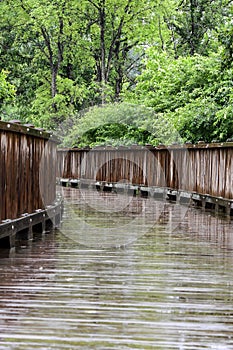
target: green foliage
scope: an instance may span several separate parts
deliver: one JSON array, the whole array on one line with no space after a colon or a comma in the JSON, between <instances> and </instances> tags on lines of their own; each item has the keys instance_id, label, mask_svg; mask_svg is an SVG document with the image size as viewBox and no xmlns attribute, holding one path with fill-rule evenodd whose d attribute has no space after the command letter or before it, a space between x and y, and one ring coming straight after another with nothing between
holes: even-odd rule
<instances>
[{"instance_id":1,"label":"green foliage","mask_svg":"<svg viewBox=\"0 0 233 350\"><path fill-rule=\"evenodd\" d=\"M203 88L211 87L213 82L219 76L219 60L218 56L210 58L198 55L191 57L180 57L179 59L175 59L167 54L165 53L158 54L153 48L148 51L148 58L146 63L146 67L138 78L138 83L135 92L135 96L139 94L139 98L143 100L148 105L152 107L158 112L169 110L175 110L179 107L185 105L194 99L200 98L203 93Z\"/></svg>"},{"instance_id":2,"label":"green foliage","mask_svg":"<svg viewBox=\"0 0 233 350\"><path fill-rule=\"evenodd\" d=\"M98 107L94 107L90 109L76 120L72 120L74 125L71 132L64 138L64 146L78 146L80 147L88 145L92 147L98 145L124 145L139 144L144 145L148 143L155 145L162 142L167 144L173 140L179 141L178 135L172 123L166 120L160 115L155 115L153 109L140 105L125 103L115 103ZM64 129L63 124L60 128Z\"/></svg>"},{"instance_id":3,"label":"green foliage","mask_svg":"<svg viewBox=\"0 0 233 350\"><path fill-rule=\"evenodd\" d=\"M57 2L32 0L17 0L13 1L2 0L0 4L0 48L2 60L0 67L9 67L11 74L11 79L17 86L16 109L10 107L11 111L16 110L21 114L21 118L33 121L34 123L49 127L56 127L56 123L77 111L95 104L112 102L119 99L124 84L135 79L135 72L141 55L137 53L139 43L144 43L148 35L153 35L151 24L154 17L153 13L157 5L154 0L143 0L139 3L135 0L110 0L101 2L96 0L64 1ZM22 110L23 105L27 107Z\"/></svg>"},{"instance_id":4,"label":"green foliage","mask_svg":"<svg viewBox=\"0 0 233 350\"><path fill-rule=\"evenodd\" d=\"M0 72L0 96L1 110L6 118L15 118L47 128L52 128L65 137L65 144L93 145L97 144L166 143L185 140L195 142L201 139L208 141L214 139L225 140L232 136L232 4L227 0L168 0L159 1L151 0L83 0L77 1L1 0L0 5ZM102 108L92 106L105 104Z\"/></svg>"},{"instance_id":5,"label":"green foliage","mask_svg":"<svg viewBox=\"0 0 233 350\"><path fill-rule=\"evenodd\" d=\"M120 145L143 144L147 143L150 134L148 131L138 128L134 126L123 124L113 123L111 124L106 124L93 129L89 130L79 137L77 145L81 147L87 145L91 146L91 147L99 145Z\"/></svg>"},{"instance_id":6,"label":"green foliage","mask_svg":"<svg viewBox=\"0 0 233 350\"><path fill-rule=\"evenodd\" d=\"M43 84L36 89L35 94L35 99L32 104L31 109L30 119L34 124L39 126L48 127L52 129L56 129L60 123L62 123L67 117L74 115L75 111L75 107L82 105L83 101L86 97L88 93L87 88L83 85L75 83L73 80L59 76L57 78L57 93L54 98L51 97L48 80L44 79ZM57 107L54 110L54 104Z\"/></svg>"},{"instance_id":7,"label":"green foliage","mask_svg":"<svg viewBox=\"0 0 233 350\"><path fill-rule=\"evenodd\" d=\"M175 59L165 53L159 54L151 48L148 53L146 68L138 78L138 84L134 92L130 97L131 101L139 100L140 103L144 102L148 106L154 108L155 112L162 113L165 118L173 122L181 138L187 141L196 142L199 140L210 141L213 139L225 140L233 135L232 125L232 114L230 106L233 97L232 90L233 86L231 78L232 73L231 69L223 71L220 57L221 53L209 55L208 57L197 55Z\"/></svg>"},{"instance_id":8,"label":"green foliage","mask_svg":"<svg viewBox=\"0 0 233 350\"><path fill-rule=\"evenodd\" d=\"M229 18L226 19L223 24L219 33L219 38L221 43L223 44L224 48L222 55L223 59L223 66L226 67L231 67L233 63L233 23L232 19L233 15L233 6L232 4L229 10Z\"/></svg>"},{"instance_id":9,"label":"green foliage","mask_svg":"<svg viewBox=\"0 0 233 350\"><path fill-rule=\"evenodd\" d=\"M219 135L215 135L215 115L218 110L216 104L211 101L198 99L185 106L177 109L175 112L171 113L169 117L173 119L175 124L176 124L180 134L185 141L196 143L201 140L206 142L210 142L214 139L218 138Z\"/></svg>"},{"instance_id":10,"label":"green foliage","mask_svg":"<svg viewBox=\"0 0 233 350\"><path fill-rule=\"evenodd\" d=\"M228 8L228 0L185 0L181 1L176 1L176 5L173 11L170 12L166 19L166 22L171 33L175 57L194 55L194 54L207 55L216 47L217 41L217 34L219 30L219 27L225 18L226 12L226 8Z\"/></svg>"},{"instance_id":11,"label":"green foliage","mask_svg":"<svg viewBox=\"0 0 233 350\"><path fill-rule=\"evenodd\" d=\"M3 70L0 73L0 107L2 110L3 103L6 103L10 101L14 98L16 92L15 88L11 83L7 81L8 72L7 72Z\"/></svg>"}]
</instances>

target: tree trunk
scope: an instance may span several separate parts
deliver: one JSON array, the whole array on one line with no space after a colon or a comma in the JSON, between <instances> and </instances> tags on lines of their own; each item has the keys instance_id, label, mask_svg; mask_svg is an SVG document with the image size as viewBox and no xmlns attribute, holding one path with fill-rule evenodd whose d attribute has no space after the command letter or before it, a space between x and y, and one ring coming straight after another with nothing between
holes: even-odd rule
<instances>
[{"instance_id":1,"label":"tree trunk","mask_svg":"<svg viewBox=\"0 0 233 350\"><path fill-rule=\"evenodd\" d=\"M101 54L101 91L102 89L101 96L102 104L106 103L105 102L105 93L106 75L106 69L105 65L106 57L105 36L105 24L106 26L105 20L106 22L105 15L105 0L102 0L102 5L99 10L100 20L100 34Z\"/></svg>"},{"instance_id":2,"label":"tree trunk","mask_svg":"<svg viewBox=\"0 0 233 350\"><path fill-rule=\"evenodd\" d=\"M55 68L54 64L51 68L51 95L53 99L56 96L57 92L57 78L58 70L56 66Z\"/></svg>"},{"instance_id":3,"label":"tree trunk","mask_svg":"<svg viewBox=\"0 0 233 350\"><path fill-rule=\"evenodd\" d=\"M190 6L191 24L191 28L190 45L190 53L192 57L195 53L196 49L195 44L197 32L196 34L196 28L195 11L195 0L190 0Z\"/></svg>"}]
</instances>

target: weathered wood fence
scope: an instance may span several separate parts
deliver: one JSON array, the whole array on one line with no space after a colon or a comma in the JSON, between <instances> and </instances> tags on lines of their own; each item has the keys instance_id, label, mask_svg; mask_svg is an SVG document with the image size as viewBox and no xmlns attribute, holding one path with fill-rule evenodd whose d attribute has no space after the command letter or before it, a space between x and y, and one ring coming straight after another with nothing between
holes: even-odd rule
<instances>
[{"instance_id":1,"label":"weathered wood fence","mask_svg":"<svg viewBox=\"0 0 233 350\"><path fill-rule=\"evenodd\" d=\"M78 179L92 181L97 181L111 183L127 182L134 185L153 187L165 187L172 190L188 192L233 200L233 143L228 143L214 143L208 144L200 143L196 145L191 144L153 147L142 147L138 146L113 148L109 147L92 149L62 149L58 151L58 176L69 179Z\"/></svg>"},{"instance_id":2,"label":"weathered wood fence","mask_svg":"<svg viewBox=\"0 0 233 350\"><path fill-rule=\"evenodd\" d=\"M47 133L40 129L36 129L30 125L20 125L17 121L8 123L0 121L0 194L1 198L0 209L0 238L10 236L9 227L13 237L17 232L17 224L21 229L25 229L34 220L32 216L22 224L22 220L13 223L12 220L18 219L36 212L45 210L48 205L54 204L56 197L56 170L57 142ZM39 224L45 214L37 215L35 223Z\"/></svg>"}]
</instances>

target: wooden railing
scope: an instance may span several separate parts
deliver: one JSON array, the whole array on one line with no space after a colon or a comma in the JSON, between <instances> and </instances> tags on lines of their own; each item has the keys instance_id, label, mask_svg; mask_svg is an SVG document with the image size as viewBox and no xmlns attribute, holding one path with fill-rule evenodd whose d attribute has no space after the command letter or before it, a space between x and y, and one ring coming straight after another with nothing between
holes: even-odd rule
<instances>
[{"instance_id":1,"label":"wooden railing","mask_svg":"<svg viewBox=\"0 0 233 350\"><path fill-rule=\"evenodd\" d=\"M33 128L31 125L20 125L17 121L13 122L4 122L0 121L0 194L1 198L0 209L0 222L4 220L18 218L23 214L28 213L32 213L39 209L44 209L48 204L52 204L56 197L56 168L57 142L47 133L42 130Z\"/></svg>"},{"instance_id":2,"label":"wooden railing","mask_svg":"<svg viewBox=\"0 0 233 350\"><path fill-rule=\"evenodd\" d=\"M60 149L58 152L58 163L57 176L70 179L83 179L95 181L105 181L111 183L116 183L122 181L137 185L142 185L152 187L163 187L217 197L222 197L226 199L233 199L233 142L227 143L212 143L208 144L200 143L196 145L191 144L153 147L149 146L145 147L138 146L113 148L109 147L92 149Z\"/></svg>"}]
</instances>

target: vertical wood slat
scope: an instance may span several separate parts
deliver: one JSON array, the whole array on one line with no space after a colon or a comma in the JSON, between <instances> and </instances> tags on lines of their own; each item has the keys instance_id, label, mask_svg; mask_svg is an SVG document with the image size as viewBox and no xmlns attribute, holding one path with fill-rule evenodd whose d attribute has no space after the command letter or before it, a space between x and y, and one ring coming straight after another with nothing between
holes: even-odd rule
<instances>
[{"instance_id":1,"label":"vertical wood slat","mask_svg":"<svg viewBox=\"0 0 233 350\"><path fill-rule=\"evenodd\" d=\"M0 191L1 197L0 214L0 218L2 218L6 217L6 194L5 190L6 176L6 170L5 172L6 164L6 135L2 133L1 135L0 133L0 146L1 150L0 155L0 170L1 174L0 179Z\"/></svg>"},{"instance_id":2,"label":"vertical wood slat","mask_svg":"<svg viewBox=\"0 0 233 350\"><path fill-rule=\"evenodd\" d=\"M0 194L1 198L0 209L0 221L8 219L15 219L26 213L32 213L38 209L44 209L46 205L53 203L56 198L56 153L57 143L50 139L50 135L35 129L30 129L22 125L17 125L9 123L5 123L1 121L0 124Z\"/></svg>"},{"instance_id":3,"label":"vertical wood slat","mask_svg":"<svg viewBox=\"0 0 233 350\"><path fill-rule=\"evenodd\" d=\"M99 181L118 182L124 179L134 184L152 186L165 187L215 196L229 199L233 199L233 143L228 143L224 144L207 144L172 147L167 147L152 148L148 150L144 147L109 149L96 149L90 150L80 149L58 150L58 160L60 177L73 178L84 178Z\"/></svg>"}]
</instances>

